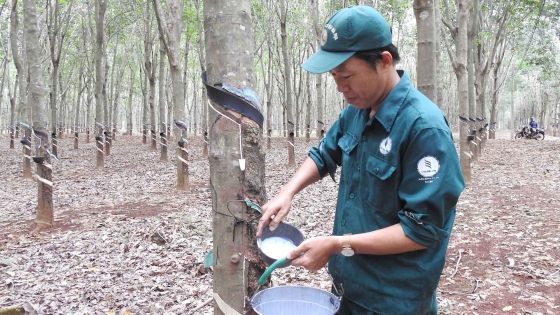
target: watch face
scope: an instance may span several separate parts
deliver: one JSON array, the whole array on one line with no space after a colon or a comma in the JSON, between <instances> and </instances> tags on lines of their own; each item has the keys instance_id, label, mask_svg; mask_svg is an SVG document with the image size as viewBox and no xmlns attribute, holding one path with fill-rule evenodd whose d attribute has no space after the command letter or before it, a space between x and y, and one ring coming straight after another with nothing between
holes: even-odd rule
<instances>
[{"instance_id":1,"label":"watch face","mask_svg":"<svg viewBox=\"0 0 560 315\"><path fill-rule=\"evenodd\" d=\"M341 254L347 257L353 256L354 254L354 250L350 248L343 248L341 252Z\"/></svg>"}]
</instances>

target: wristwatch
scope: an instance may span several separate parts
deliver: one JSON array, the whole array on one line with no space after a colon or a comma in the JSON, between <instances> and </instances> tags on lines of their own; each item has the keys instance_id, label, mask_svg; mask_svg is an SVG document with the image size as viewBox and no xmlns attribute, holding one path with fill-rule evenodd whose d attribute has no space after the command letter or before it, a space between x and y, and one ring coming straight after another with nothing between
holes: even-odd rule
<instances>
[{"instance_id":1,"label":"wristwatch","mask_svg":"<svg viewBox=\"0 0 560 315\"><path fill-rule=\"evenodd\" d=\"M344 234L342 240L342 247L341 254L347 257L350 257L354 255L354 253L355 253L350 244L350 236L353 234L349 233L348 234Z\"/></svg>"}]
</instances>

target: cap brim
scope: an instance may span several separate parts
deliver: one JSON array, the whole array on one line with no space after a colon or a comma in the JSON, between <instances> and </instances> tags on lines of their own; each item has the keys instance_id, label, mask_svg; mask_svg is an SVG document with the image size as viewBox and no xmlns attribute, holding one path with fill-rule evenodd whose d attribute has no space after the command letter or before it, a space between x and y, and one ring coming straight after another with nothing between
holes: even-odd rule
<instances>
[{"instance_id":1,"label":"cap brim","mask_svg":"<svg viewBox=\"0 0 560 315\"><path fill-rule=\"evenodd\" d=\"M353 55L356 53L354 52L330 52L320 49L300 66L305 70L312 73L319 74L327 72L339 66Z\"/></svg>"}]
</instances>

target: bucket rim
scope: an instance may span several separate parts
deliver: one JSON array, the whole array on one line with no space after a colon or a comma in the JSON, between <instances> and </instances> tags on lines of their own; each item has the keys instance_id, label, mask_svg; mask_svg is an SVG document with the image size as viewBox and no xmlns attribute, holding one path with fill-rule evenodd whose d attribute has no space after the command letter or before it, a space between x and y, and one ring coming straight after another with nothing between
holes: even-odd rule
<instances>
[{"instance_id":1,"label":"bucket rim","mask_svg":"<svg viewBox=\"0 0 560 315\"><path fill-rule=\"evenodd\" d=\"M269 288L267 288L256 293L252 298L250 302L251 307L255 308L254 302L258 296L259 296L265 292L269 292L273 290L295 288L301 289L301 288L305 289L309 289L313 291L319 291L322 293L326 293L326 294L331 296L331 298L337 299L339 303L342 301L342 296L338 296L331 292L326 290L315 287L310 286L298 285L286 285L284 286L277 286Z\"/></svg>"}]
</instances>

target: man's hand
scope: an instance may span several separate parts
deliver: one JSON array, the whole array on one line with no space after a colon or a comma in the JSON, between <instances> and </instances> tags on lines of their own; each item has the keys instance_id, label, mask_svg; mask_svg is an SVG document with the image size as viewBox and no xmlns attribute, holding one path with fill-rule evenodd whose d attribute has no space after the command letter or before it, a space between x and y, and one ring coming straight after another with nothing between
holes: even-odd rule
<instances>
[{"instance_id":1,"label":"man's hand","mask_svg":"<svg viewBox=\"0 0 560 315\"><path fill-rule=\"evenodd\" d=\"M311 271L316 271L325 266L332 255L340 253L342 246L342 236L322 236L320 237L316 237L306 240L296 248L289 253L287 257L289 259L293 259L291 263L294 266L302 266Z\"/></svg>"},{"instance_id":2,"label":"man's hand","mask_svg":"<svg viewBox=\"0 0 560 315\"><path fill-rule=\"evenodd\" d=\"M260 208L264 211L259 221L256 236L259 237L262 233L263 228L269 225L271 230L274 230L282 220L288 213L290 209L293 196L287 193L283 193L281 192Z\"/></svg>"},{"instance_id":3,"label":"man's hand","mask_svg":"<svg viewBox=\"0 0 560 315\"><path fill-rule=\"evenodd\" d=\"M256 236L260 237L262 231L265 226L269 225L271 230L274 230L290 210L291 205L294 195L312 183L317 182L321 178L317 167L314 161L309 157L307 158L287 184L281 189L280 193L264 205L261 208L263 213L258 226Z\"/></svg>"}]
</instances>

